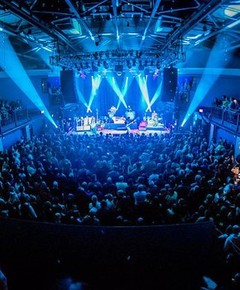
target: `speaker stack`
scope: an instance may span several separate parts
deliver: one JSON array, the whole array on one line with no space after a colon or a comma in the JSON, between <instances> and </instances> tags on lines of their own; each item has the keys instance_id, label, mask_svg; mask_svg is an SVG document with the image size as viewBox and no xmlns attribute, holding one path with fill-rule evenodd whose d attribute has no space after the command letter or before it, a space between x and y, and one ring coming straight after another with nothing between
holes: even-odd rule
<instances>
[{"instance_id":1,"label":"speaker stack","mask_svg":"<svg viewBox=\"0 0 240 290\"><path fill-rule=\"evenodd\" d=\"M169 68L164 68L163 75L163 90L162 101L171 102L173 102L175 98L177 86L178 77L178 73L177 68L171 67Z\"/></svg>"},{"instance_id":2,"label":"speaker stack","mask_svg":"<svg viewBox=\"0 0 240 290\"><path fill-rule=\"evenodd\" d=\"M61 88L64 99L65 104L70 103L77 103L77 98L75 90L74 77L74 71L72 70L62 70L60 73Z\"/></svg>"}]
</instances>

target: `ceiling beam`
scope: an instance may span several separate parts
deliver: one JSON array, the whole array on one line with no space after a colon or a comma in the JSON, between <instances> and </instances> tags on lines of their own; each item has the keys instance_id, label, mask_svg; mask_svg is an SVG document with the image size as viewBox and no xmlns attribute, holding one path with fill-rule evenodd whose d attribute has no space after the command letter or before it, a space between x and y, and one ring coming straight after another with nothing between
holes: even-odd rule
<instances>
[{"instance_id":1,"label":"ceiling beam","mask_svg":"<svg viewBox=\"0 0 240 290\"><path fill-rule=\"evenodd\" d=\"M166 39L165 44L162 48L161 46L161 51L164 51L170 45L175 41L181 37L187 32L195 25L198 23L208 15L214 11L225 3L229 2L229 0L221 0L223 1L215 0L210 0L207 4L203 4L199 7L198 11L185 21L186 22L182 25L171 34L170 34L168 38Z\"/></svg>"},{"instance_id":2,"label":"ceiling beam","mask_svg":"<svg viewBox=\"0 0 240 290\"><path fill-rule=\"evenodd\" d=\"M71 50L76 51L78 50L75 48L64 34L51 24L46 23L34 15L33 15L31 10L30 10L26 7L22 6L20 7L12 3L16 3L17 2L6 0L1 0L1 1L5 6L6 9L20 18L26 21L32 25L38 28L44 32L54 40L56 40L56 38L61 41L68 46Z\"/></svg>"},{"instance_id":3,"label":"ceiling beam","mask_svg":"<svg viewBox=\"0 0 240 290\"><path fill-rule=\"evenodd\" d=\"M26 43L30 42L39 45L43 45L43 42L40 41L36 38L32 38L27 36L26 34L22 33L16 32L16 30L7 25L1 21L0 20L0 25L4 32L9 35L17 38L22 41L25 41Z\"/></svg>"},{"instance_id":4,"label":"ceiling beam","mask_svg":"<svg viewBox=\"0 0 240 290\"><path fill-rule=\"evenodd\" d=\"M91 31L87 25L82 19L81 16L78 11L72 0L65 0L65 1L71 10L74 14L77 20L79 21L80 25L82 25L89 35L93 41L95 41L94 37Z\"/></svg>"},{"instance_id":5,"label":"ceiling beam","mask_svg":"<svg viewBox=\"0 0 240 290\"><path fill-rule=\"evenodd\" d=\"M91 13L91 11L96 9L98 7L102 5L107 2L108 2L108 0L104 0L100 2L95 5L91 6L90 8L83 12L81 12L81 16L83 17L85 15L89 14L90 11Z\"/></svg>"},{"instance_id":6,"label":"ceiling beam","mask_svg":"<svg viewBox=\"0 0 240 290\"><path fill-rule=\"evenodd\" d=\"M117 0L112 0L113 12L113 17L116 30L116 35L118 47L119 47L119 37L120 39L119 32L118 23L117 18L118 20L117 9Z\"/></svg>"},{"instance_id":7,"label":"ceiling beam","mask_svg":"<svg viewBox=\"0 0 240 290\"><path fill-rule=\"evenodd\" d=\"M162 0L157 0L154 6L148 22L145 28L142 38L139 48L139 50L141 50L143 43L147 35L148 30L152 20L156 13L159 7Z\"/></svg>"}]
</instances>

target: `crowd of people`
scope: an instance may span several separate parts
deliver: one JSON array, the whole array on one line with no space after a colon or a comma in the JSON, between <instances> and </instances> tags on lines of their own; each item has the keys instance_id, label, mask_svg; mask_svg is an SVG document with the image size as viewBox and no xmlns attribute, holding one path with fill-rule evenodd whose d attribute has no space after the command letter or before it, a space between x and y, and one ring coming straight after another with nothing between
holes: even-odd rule
<instances>
[{"instance_id":1,"label":"crowd of people","mask_svg":"<svg viewBox=\"0 0 240 290\"><path fill-rule=\"evenodd\" d=\"M45 221L54 221L58 212L61 222L84 223L86 215L91 219L87 222L115 224L121 221L127 224L134 224L139 222L138 218L142 218L142 223L153 224L192 222L210 218L214 220L216 227L220 232L225 231L230 221L239 223L238 209L239 205L237 191L238 185L231 170L233 166L233 146L222 140L212 142L209 147L207 138L196 132L191 134L174 135L174 133L161 135L134 135L128 134L121 136L99 135L44 135L19 142L1 154L1 213L5 213L11 217L22 217ZM21 210L24 203L31 205L31 211ZM105 213L111 214L111 219L103 220ZM71 216L73 210L75 215ZM234 205L235 213L232 208Z\"/></svg>"},{"instance_id":2,"label":"crowd of people","mask_svg":"<svg viewBox=\"0 0 240 290\"><path fill-rule=\"evenodd\" d=\"M223 94L221 98L216 97L214 101L213 105L221 108L225 110L233 110L238 111L240 107L239 100L237 98L228 96Z\"/></svg>"},{"instance_id":3,"label":"crowd of people","mask_svg":"<svg viewBox=\"0 0 240 290\"><path fill-rule=\"evenodd\" d=\"M35 136L30 140L23 140L0 154L1 169L0 187L1 193L1 215L42 221L83 224L115 225L120 223L129 224L159 224L189 222L198 222L202 220L213 220L219 232L225 232L230 224L239 223L240 218L238 184L232 171L234 150L232 145L221 139L208 145L207 139L198 132L178 135L173 133L168 134L147 136L143 134L134 136L130 134L116 136L99 134L95 135L71 135L59 134Z\"/></svg>"},{"instance_id":4,"label":"crowd of people","mask_svg":"<svg viewBox=\"0 0 240 290\"><path fill-rule=\"evenodd\" d=\"M15 117L14 113L23 109L22 103L20 99L14 100L12 100L0 99L0 125L3 126L15 121Z\"/></svg>"},{"instance_id":5,"label":"crowd of people","mask_svg":"<svg viewBox=\"0 0 240 290\"><path fill-rule=\"evenodd\" d=\"M22 139L10 148L0 153L1 174L0 179L0 214L2 218L11 218L26 219L41 222L50 222L62 224L117 226L122 225L134 226L188 223L197 223L205 221L212 221L215 225L217 236L222 239L227 259L232 262L239 259L240 234L240 201L238 164L234 157L234 146L222 138L208 141L201 127L190 132L182 133L171 132L166 134L127 134L116 136L109 134L83 135L51 134L43 134L39 136L34 136L29 140Z\"/></svg>"}]
</instances>

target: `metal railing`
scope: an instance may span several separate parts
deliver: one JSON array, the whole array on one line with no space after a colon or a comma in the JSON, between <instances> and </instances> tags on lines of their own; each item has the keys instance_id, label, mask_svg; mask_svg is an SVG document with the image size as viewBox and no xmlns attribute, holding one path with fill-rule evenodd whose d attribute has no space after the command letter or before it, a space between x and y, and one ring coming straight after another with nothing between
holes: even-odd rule
<instances>
[{"instance_id":1,"label":"metal railing","mask_svg":"<svg viewBox=\"0 0 240 290\"><path fill-rule=\"evenodd\" d=\"M210 122L225 128L226 129L234 133L240 133L240 110L233 110L231 109L214 106L210 107L204 107L203 109L202 116Z\"/></svg>"},{"instance_id":2,"label":"metal railing","mask_svg":"<svg viewBox=\"0 0 240 290\"><path fill-rule=\"evenodd\" d=\"M23 109L19 110L16 110L11 113L4 116L3 115L0 121L0 132L1 134L8 131L18 127L21 125L26 123L30 120L29 116L28 109Z\"/></svg>"}]
</instances>

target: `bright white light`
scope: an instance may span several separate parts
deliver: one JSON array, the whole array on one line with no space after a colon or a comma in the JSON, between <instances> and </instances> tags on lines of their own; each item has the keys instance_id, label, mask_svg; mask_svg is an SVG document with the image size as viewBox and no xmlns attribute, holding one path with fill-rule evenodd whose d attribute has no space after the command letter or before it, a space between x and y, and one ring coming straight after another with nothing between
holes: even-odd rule
<instances>
[{"instance_id":1,"label":"bright white light","mask_svg":"<svg viewBox=\"0 0 240 290\"><path fill-rule=\"evenodd\" d=\"M225 15L231 17L233 17L240 12L240 4L236 5L229 5L224 11Z\"/></svg>"},{"instance_id":2,"label":"bright white light","mask_svg":"<svg viewBox=\"0 0 240 290\"><path fill-rule=\"evenodd\" d=\"M24 68L8 38L6 38L3 46L0 47L0 53L4 53L4 49L5 50L9 53L5 54L5 58L3 59L0 58L0 65L5 67L5 72L19 88L40 111L40 112L44 111L44 114L47 119L55 126L56 125L53 119L35 88Z\"/></svg>"},{"instance_id":3,"label":"bright white light","mask_svg":"<svg viewBox=\"0 0 240 290\"><path fill-rule=\"evenodd\" d=\"M237 20L232 23L228 25L227 24L227 28L231 28L239 24L240 23L240 19Z\"/></svg>"},{"instance_id":4,"label":"bright white light","mask_svg":"<svg viewBox=\"0 0 240 290\"><path fill-rule=\"evenodd\" d=\"M185 38L191 40L192 39L196 39L202 36L202 32L201 34L199 34L192 36L188 36Z\"/></svg>"}]
</instances>

